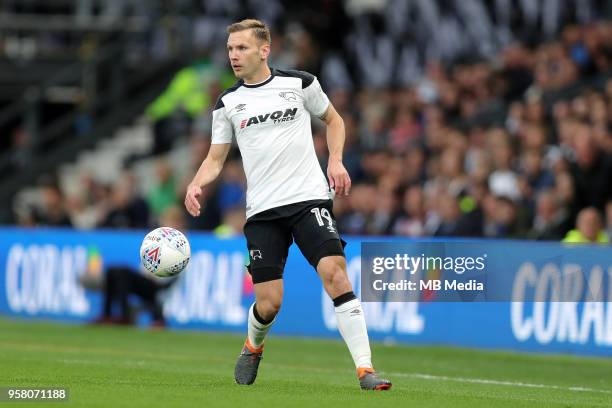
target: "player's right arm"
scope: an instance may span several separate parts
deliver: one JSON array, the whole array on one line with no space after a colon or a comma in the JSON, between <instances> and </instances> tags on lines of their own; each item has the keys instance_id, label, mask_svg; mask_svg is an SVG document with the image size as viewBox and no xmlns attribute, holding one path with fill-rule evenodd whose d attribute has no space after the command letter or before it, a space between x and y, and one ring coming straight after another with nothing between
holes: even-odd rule
<instances>
[{"instance_id":1,"label":"player's right arm","mask_svg":"<svg viewBox=\"0 0 612 408\"><path fill-rule=\"evenodd\" d=\"M221 144L211 144L210 150L206 158L202 163L194 178L188 185L185 200L185 205L188 212L193 216L199 216L201 207L199 200L202 194L202 189L206 186L214 181L220 174L231 146L228 142Z\"/></svg>"},{"instance_id":2,"label":"player's right arm","mask_svg":"<svg viewBox=\"0 0 612 408\"><path fill-rule=\"evenodd\" d=\"M226 110L223 101L223 94L218 100L213 111L211 147L206 158L202 163L194 178L187 188L185 200L185 205L188 212L193 216L199 216L201 207L199 200L202 194L202 189L216 179L220 174L229 151L230 151L233 134L233 128L231 123L226 114Z\"/></svg>"}]
</instances>

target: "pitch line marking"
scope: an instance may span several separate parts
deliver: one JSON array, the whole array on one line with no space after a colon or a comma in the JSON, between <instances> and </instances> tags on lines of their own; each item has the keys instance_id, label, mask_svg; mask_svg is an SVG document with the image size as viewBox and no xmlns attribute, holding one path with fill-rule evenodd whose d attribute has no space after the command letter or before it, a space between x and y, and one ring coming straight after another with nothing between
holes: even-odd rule
<instances>
[{"instance_id":1,"label":"pitch line marking","mask_svg":"<svg viewBox=\"0 0 612 408\"><path fill-rule=\"evenodd\" d=\"M420 373L392 372L386 371L380 371L381 374L389 375L391 377L402 377L436 381L447 381L469 383L488 385L496 385L543 389L552 389L561 391L582 392L590 392L595 393L612 394L612 390L595 389L590 387L576 386L567 387L556 385L528 383L504 380L497 380L477 378L459 377L443 376ZM311 371L315 371L323 373L335 373L346 372L346 370L333 369L317 367L311 367L299 365L272 363L269 362L265 365L287 369L305 369Z\"/></svg>"},{"instance_id":2,"label":"pitch line marking","mask_svg":"<svg viewBox=\"0 0 612 408\"><path fill-rule=\"evenodd\" d=\"M492 385L497 385L530 388L551 389L567 391L582 392L591 392L608 394L612 394L612 391L592 388L575 386L573 387L566 387L555 385L519 382L500 380L494 380L478 378L454 377L433 375L418 373L409 373L385 372L390 376L408 377L427 380L459 382Z\"/></svg>"}]
</instances>

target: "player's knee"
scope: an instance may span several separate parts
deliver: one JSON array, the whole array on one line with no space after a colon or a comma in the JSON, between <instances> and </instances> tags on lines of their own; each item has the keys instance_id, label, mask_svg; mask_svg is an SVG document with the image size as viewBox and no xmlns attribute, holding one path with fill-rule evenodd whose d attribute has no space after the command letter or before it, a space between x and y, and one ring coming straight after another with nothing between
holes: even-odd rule
<instances>
[{"instance_id":1,"label":"player's knee","mask_svg":"<svg viewBox=\"0 0 612 408\"><path fill-rule=\"evenodd\" d=\"M335 268L331 277L330 285L332 289L336 292L340 292L344 293L351 290L351 285L345 270L344 268Z\"/></svg>"},{"instance_id":2,"label":"player's knee","mask_svg":"<svg viewBox=\"0 0 612 408\"><path fill-rule=\"evenodd\" d=\"M282 298L273 297L262 299L263 300L257 300L257 310L261 317L267 320L273 319L278 313L280 309L282 302Z\"/></svg>"},{"instance_id":3,"label":"player's knee","mask_svg":"<svg viewBox=\"0 0 612 408\"><path fill-rule=\"evenodd\" d=\"M319 264L319 270L325 285L330 289L334 291L350 290L351 285L346 272L346 264L343 257L329 257L321 260Z\"/></svg>"}]
</instances>

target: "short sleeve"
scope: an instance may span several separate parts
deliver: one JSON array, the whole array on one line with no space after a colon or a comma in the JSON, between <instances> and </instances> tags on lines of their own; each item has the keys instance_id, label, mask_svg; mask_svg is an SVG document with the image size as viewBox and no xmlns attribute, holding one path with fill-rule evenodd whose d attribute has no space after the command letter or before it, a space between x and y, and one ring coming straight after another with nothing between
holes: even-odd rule
<instances>
[{"instance_id":1,"label":"short sleeve","mask_svg":"<svg viewBox=\"0 0 612 408\"><path fill-rule=\"evenodd\" d=\"M231 122L228 118L226 114L226 108L221 103L221 106L216 108L213 112L212 125L212 133L211 144L224 144L232 142L233 132L233 128Z\"/></svg>"},{"instance_id":2,"label":"short sleeve","mask_svg":"<svg viewBox=\"0 0 612 408\"><path fill-rule=\"evenodd\" d=\"M314 77L312 82L308 86L303 89L304 97L304 105L307 110L314 116L321 117L326 111L329 105L329 100L327 96L323 91L316 77Z\"/></svg>"}]
</instances>

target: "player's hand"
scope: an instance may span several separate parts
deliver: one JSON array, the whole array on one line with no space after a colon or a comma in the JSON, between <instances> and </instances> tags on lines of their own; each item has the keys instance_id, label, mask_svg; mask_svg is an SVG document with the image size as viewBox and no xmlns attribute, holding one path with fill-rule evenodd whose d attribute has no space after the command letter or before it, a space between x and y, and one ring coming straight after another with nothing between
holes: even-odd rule
<instances>
[{"instance_id":1,"label":"player's hand","mask_svg":"<svg viewBox=\"0 0 612 408\"><path fill-rule=\"evenodd\" d=\"M334 159L330 158L328 165L327 172L328 177L330 186L334 190L336 194L344 195L348 195L351 187L351 180L341 160Z\"/></svg>"},{"instance_id":2,"label":"player's hand","mask_svg":"<svg viewBox=\"0 0 612 408\"><path fill-rule=\"evenodd\" d=\"M185 200L185 206L187 210L191 215L195 217L200 215L200 211L201 207L199 199L202 195L202 189L200 186L193 184L188 185Z\"/></svg>"}]
</instances>

